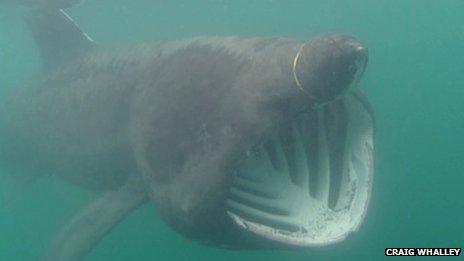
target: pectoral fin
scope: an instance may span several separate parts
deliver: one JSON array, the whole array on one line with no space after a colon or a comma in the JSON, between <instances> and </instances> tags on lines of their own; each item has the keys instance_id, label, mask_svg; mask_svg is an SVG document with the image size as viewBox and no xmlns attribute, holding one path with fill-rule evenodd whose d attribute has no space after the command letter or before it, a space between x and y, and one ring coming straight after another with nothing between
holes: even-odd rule
<instances>
[{"instance_id":1,"label":"pectoral fin","mask_svg":"<svg viewBox=\"0 0 464 261\"><path fill-rule=\"evenodd\" d=\"M73 218L62 228L58 232L46 248L42 261L69 261L80 260L96 246L106 234L107 234L130 213L139 206L147 201L147 196L143 191L135 190L130 186L123 186L120 190L103 194L83 209L77 212Z\"/></svg>"}]
</instances>

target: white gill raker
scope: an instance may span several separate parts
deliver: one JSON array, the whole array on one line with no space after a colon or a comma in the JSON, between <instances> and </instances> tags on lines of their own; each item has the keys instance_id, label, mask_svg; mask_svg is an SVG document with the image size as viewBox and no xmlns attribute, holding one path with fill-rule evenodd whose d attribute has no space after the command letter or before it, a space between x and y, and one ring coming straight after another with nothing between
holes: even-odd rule
<instances>
[{"instance_id":1,"label":"white gill raker","mask_svg":"<svg viewBox=\"0 0 464 261\"><path fill-rule=\"evenodd\" d=\"M232 200L228 200L228 206L231 211L234 215L238 215L246 220L254 222L258 224L262 224L271 227L281 229L289 231L299 231L301 228L298 223L298 221L294 220L291 216L283 215L277 215L274 213L257 209L237 202Z\"/></svg>"},{"instance_id":2,"label":"white gill raker","mask_svg":"<svg viewBox=\"0 0 464 261\"><path fill-rule=\"evenodd\" d=\"M352 122L347 105L343 100L340 104L342 109L335 114L341 116L337 118L340 133L336 133L338 137L342 137L342 139L337 141L335 146L338 146L339 158L333 159L338 162L337 169L333 169L331 177L336 178L338 182L331 182L331 191L335 197L333 202L329 207L336 211L349 208L354 198L354 194L356 190L356 184L354 184L352 169L351 156L351 148L349 140L350 138L350 122Z\"/></svg>"},{"instance_id":3,"label":"white gill raker","mask_svg":"<svg viewBox=\"0 0 464 261\"><path fill-rule=\"evenodd\" d=\"M348 157L348 165L347 169L348 173L347 175L349 179L348 183L345 190L347 194L351 191L351 195L344 198L345 202L339 201L336 210L337 210L349 207L353 213L363 212L357 208L361 207L356 205L357 202L362 202L362 196L360 199L360 194L362 194L362 191L358 191L363 188L365 178L362 173L367 173L367 168L365 168L365 163L363 163L363 158L365 158L362 154L358 154L360 148L360 144L350 144L350 149L347 153ZM349 137L351 140L352 136Z\"/></svg>"},{"instance_id":4,"label":"white gill raker","mask_svg":"<svg viewBox=\"0 0 464 261\"><path fill-rule=\"evenodd\" d=\"M253 195L274 199L276 199L277 195L271 190L269 190L269 186L263 186L263 183L258 183L245 178L241 176L237 176L234 181L234 187L241 190L241 191L246 192Z\"/></svg>"},{"instance_id":5,"label":"white gill raker","mask_svg":"<svg viewBox=\"0 0 464 261\"><path fill-rule=\"evenodd\" d=\"M372 122L370 119L370 115L364 110L360 104L356 103L350 103L352 114L358 117L350 119L351 126L349 135L350 151L350 158L352 165L351 173L354 180L353 182L356 186L356 192L354 198L354 203L351 210L358 213L364 213L364 210L367 206L369 196L372 183L372 169L370 169L372 162L373 127ZM359 222L363 220L360 218Z\"/></svg>"},{"instance_id":6,"label":"white gill raker","mask_svg":"<svg viewBox=\"0 0 464 261\"><path fill-rule=\"evenodd\" d=\"M254 220L258 223L262 223L265 224L269 222L284 223L292 221L285 215L280 215L270 211L260 209L231 199L228 203L229 208L232 212L248 219Z\"/></svg>"},{"instance_id":7,"label":"white gill raker","mask_svg":"<svg viewBox=\"0 0 464 261\"><path fill-rule=\"evenodd\" d=\"M335 209L337 203L344 195L340 194L343 186L347 185L343 183L348 179L343 175L348 173L345 170L346 164L345 153L347 142L347 124L348 120L345 105L343 101L338 101L338 102L331 104L327 107L327 111L326 124L329 150L330 170L330 184L328 205L330 209Z\"/></svg>"},{"instance_id":8,"label":"white gill raker","mask_svg":"<svg viewBox=\"0 0 464 261\"><path fill-rule=\"evenodd\" d=\"M317 119L318 123L318 143L317 152L318 156L317 169L317 173L315 173L317 176L317 189L315 197L326 205L328 205L330 184L330 163L328 147L327 135L327 131L325 121L326 114L325 110L318 110L318 115Z\"/></svg>"},{"instance_id":9,"label":"white gill raker","mask_svg":"<svg viewBox=\"0 0 464 261\"><path fill-rule=\"evenodd\" d=\"M284 142L278 134L272 134L266 145L266 149L260 147L255 158L250 159L254 167L243 169L244 173L238 175L234 181L234 186L231 188L228 203L230 210L234 213L247 219L276 228L294 231L300 230L301 226L292 214L289 205L288 199L284 196L288 191L281 189L285 188L290 189L293 185L289 172L292 160L287 155L282 147ZM267 179L258 182L248 177L254 173L266 173ZM257 168L255 166L267 166Z\"/></svg>"},{"instance_id":10,"label":"white gill raker","mask_svg":"<svg viewBox=\"0 0 464 261\"><path fill-rule=\"evenodd\" d=\"M282 146L282 141L279 136L279 133L273 133L271 136L270 141L266 147L269 154L274 153L274 158L270 157L271 161L274 160L273 165L277 168L273 171L273 175L276 177L274 178L282 179L282 181L290 181L288 160L286 155Z\"/></svg>"},{"instance_id":11,"label":"white gill raker","mask_svg":"<svg viewBox=\"0 0 464 261\"><path fill-rule=\"evenodd\" d=\"M286 216L290 214L290 213L286 206L289 203L284 200L262 197L260 195L252 194L246 191L241 190L240 188L235 187L231 189L229 199L233 200L233 203L243 205L242 209L246 207L250 207L259 211L263 211L267 213L282 216Z\"/></svg>"},{"instance_id":12,"label":"white gill raker","mask_svg":"<svg viewBox=\"0 0 464 261\"><path fill-rule=\"evenodd\" d=\"M273 173L275 170L274 166L271 159L271 156L266 148L266 143L261 141L258 147L258 151L261 161L262 167L265 169L266 173L265 175L262 175L266 180L272 177Z\"/></svg>"},{"instance_id":13,"label":"white gill raker","mask_svg":"<svg viewBox=\"0 0 464 261\"><path fill-rule=\"evenodd\" d=\"M350 149L348 145L344 147L343 157L341 179L340 185L338 191L338 198L334 206L333 205L333 210L337 211L349 208L354 200L354 196L356 191L356 186L355 182L356 182L353 171L352 172L353 167Z\"/></svg>"},{"instance_id":14,"label":"white gill raker","mask_svg":"<svg viewBox=\"0 0 464 261\"><path fill-rule=\"evenodd\" d=\"M295 168L296 172L295 179L295 184L305 191L306 191L307 195L310 195L309 186L309 175L310 175L306 150L304 147L304 141L302 135L305 135L301 133L300 134L300 130L297 125L296 121L292 123L292 128L295 146L294 147L295 151L294 156L295 154Z\"/></svg>"},{"instance_id":15,"label":"white gill raker","mask_svg":"<svg viewBox=\"0 0 464 261\"><path fill-rule=\"evenodd\" d=\"M244 218L247 220L273 227L291 231L295 231L299 229L298 223L291 215L287 200L282 197L279 185L287 183L283 174L273 167L267 170L270 175L266 181L260 182L255 182L244 178L240 175L235 179L234 184L230 191L228 202L228 206L231 212ZM272 143L275 154L276 163L283 167L282 153L279 148L275 148L277 144L274 139ZM266 156L265 159L270 160L267 153L259 152ZM244 175L250 175L249 171L245 170ZM255 162L255 166L264 162Z\"/></svg>"},{"instance_id":16,"label":"white gill raker","mask_svg":"<svg viewBox=\"0 0 464 261\"><path fill-rule=\"evenodd\" d=\"M316 198L317 191L318 167L318 130L317 111L310 111L297 119L298 132L299 132L301 141L299 142L303 148L305 163L307 170L307 182L308 192L311 197Z\"/></svg>"},{"instance_id":17,"label":"white gill raker","mask_svg":"<svg viewBox=\"0 0 464 261\"><path fill-rule=\"evenodd\" d=\"M278 137L278 144L276 144L282 151L282 155L285 159L286 165L286 171L283 171L281 174L288 178L291 182L295 183L294 181L296 173L295 166L296 166L295 161L295 151L294 147L295 147L294 143L295 143L291 127L292 127L291 122L287 121L279 128Z\"/></svg>"},{"instance_id":18,"label":"white gill raker","mask_svg":"<svg viewBox=\"0 0 464 261\"><path fill-rule=\"evenodd\" d=\"M263 145L258 145L257 152L250 156L249 161L252 165L242 169L242 173L239 173L234 180L234 184L230 191L229 205L243 213L254 208L258 211L263 211L270 214L281 215L289 215L288 210L286 210L286 202L280 198L279 187L280 181L284 177L277 171L271 162L269 155ZM284 166L282 156L276 146L276 142L271 142L270 146L272 145L274 153L275 161L280 161L274 163Z\"/></svg>"}]
</instances>

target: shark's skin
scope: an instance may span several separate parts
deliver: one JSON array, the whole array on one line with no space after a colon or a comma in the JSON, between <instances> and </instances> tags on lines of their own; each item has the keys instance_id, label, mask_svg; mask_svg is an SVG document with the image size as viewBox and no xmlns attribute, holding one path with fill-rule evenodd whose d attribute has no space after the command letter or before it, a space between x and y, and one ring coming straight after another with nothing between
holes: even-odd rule
<instances>
[{"instance_id":1,"label":"shark's skin","mask_svg":"<svg viewBox=\"0 0 464 261\"><path fill-rule=\"evenodd\" d=\"M349 36L329 35L318 37L310 41L282 38L210 37L123 47L103 47L96 44L71 24L57 30L70 32L83 42L67 46L50 38L45 25L66 17L62 11L51 9L31 19L31 27L44 58L46 71L37 84L13 94L0 108L0 135L8 139L0 140L3 152L1 161L30 172L41 170L37 175L52 175L103 194L100 198L81 211L59 232L46 251L44 260L79 260L126 215L149 199L154 202L160 214L172 228L191 238L212 245L235 248L278 247L282 245L301 246L295 238L289 240L281 235L276 236L250 226L240 227L238 219L231 216L227 204L235 174L257 145L277 131L282 138L292 144L292 125L299 117L308 132L307 140L317 139L318 126L325 126L329 161L333 173L342 175L345 164L343 151L346 145L346 129L366 125L362 132L370 133L372 117L371 110L363 94L354 87L356 76L364 70L366 59L365 49L359 41ZM372 165L371 150L368 158L362 158L361 166L367 166L369 187ZM362 120L353 127L346 125L359 115ZM328 204L336 205L336 197L328 193ZM294 159L288 146L283 146L288 159ZM331 187L343 181L332 180ZM314 153L318 154L318 147L313 147ZM320 244L333 243L341 238Z\"/></svg>"}]
</instances>

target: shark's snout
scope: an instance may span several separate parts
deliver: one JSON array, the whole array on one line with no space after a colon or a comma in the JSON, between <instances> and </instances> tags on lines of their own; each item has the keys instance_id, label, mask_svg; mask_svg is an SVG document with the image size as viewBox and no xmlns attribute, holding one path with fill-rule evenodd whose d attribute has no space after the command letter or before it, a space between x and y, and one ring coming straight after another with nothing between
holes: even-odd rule
<instances>
[{"instance_id":1,"label":"shark's snout","mask_svg":"<svg viewBox=\"0 0 464 261\"><path fill-rule=\"evenodd\" d=\"M329 102L344 94L349 89L353 87L363 72L367 62L367 51L363 44L358 40L350 36L338 35L325 35L313 39L300 47L295 57L293 65L293 71L296 84L313 99L314 103L321 104Z\"/></svg>"}]
</instances>

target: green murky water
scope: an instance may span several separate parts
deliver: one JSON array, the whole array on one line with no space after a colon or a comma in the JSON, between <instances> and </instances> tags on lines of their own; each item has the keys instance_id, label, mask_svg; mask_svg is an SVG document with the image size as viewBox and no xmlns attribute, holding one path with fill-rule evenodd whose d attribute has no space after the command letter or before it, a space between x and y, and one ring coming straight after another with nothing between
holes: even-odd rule
<instances>
[{"instance_id":1,"label":"green murky water","mask_svg":"<svg viewBox=\"0 0 464 261\"><path fill-rule=\"evenodd\" d=\"M229 251L203 246L185 239L168 228L157 216L152 206L148 205L135 212L110 234L86 260L376 260L384 258L384 247L464 247L464 241L464 49L464 2L459 0L425 0L279 1L275 0L171 1L88 0L70 12L83 29L101 43L128 43L158 39L174 39L202 35L281 36L307 38L324 32L347 33L359 37L369 47L369 62L368 69L361 83L375 108L377 121L375 183L369 212L361 229L344 242L333 246L299 251ZM56 227L93 198L93 194L56 180L43 179L24 189L12 203L0 206L0 260L36 260L41 249ZM0 6L0 95L31 80L38 74L39 60L33 41L22 22L21 14L16 10ZM0 189L7 191L12 189L7 181L3 180Z\"/></svg>"}]
</instances>

